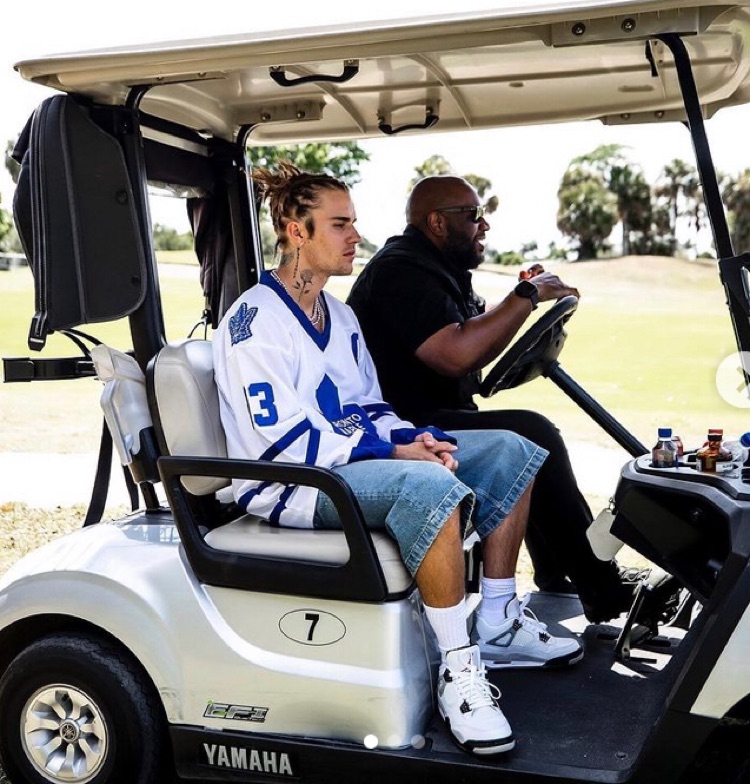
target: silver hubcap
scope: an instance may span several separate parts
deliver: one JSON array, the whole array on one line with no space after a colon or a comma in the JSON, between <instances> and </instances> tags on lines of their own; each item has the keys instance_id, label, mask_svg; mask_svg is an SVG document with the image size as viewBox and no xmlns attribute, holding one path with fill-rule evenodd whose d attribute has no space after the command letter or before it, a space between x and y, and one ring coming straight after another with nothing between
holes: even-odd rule
<instances>
[{"instance_id":1,"label":"silver hubcap","mask_svg":"<svg viewBox=\"0 0 750 784\"><path fill-rule=\"evenodd\" d=\"M90 697L78 689L63 685L51 685L37 691L26 704L21 719L21 739L25 753L36 770L50 782L72 782L76 784L84 784L94 778L101 768L106 757L108 743L106 726L100 709Z\"/></svg>"}]
</instances>

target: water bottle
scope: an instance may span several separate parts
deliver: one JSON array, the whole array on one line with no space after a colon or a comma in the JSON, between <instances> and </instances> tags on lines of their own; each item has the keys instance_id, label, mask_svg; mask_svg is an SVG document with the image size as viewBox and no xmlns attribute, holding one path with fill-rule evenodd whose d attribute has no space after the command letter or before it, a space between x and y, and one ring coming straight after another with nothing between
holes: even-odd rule
<instances>
[{"instance_id":1,"label":"water bottle","mask_svg":"<svg viewBox=\"0 0 750 784\"><path fill-rule=\"evenodd\" d=\"M722 446L730 452L733 461L745 464L750 454L750 433L744 433L736 440L728 440L723 442Z\"/></svg>"},{"instance_id":2,"label":"water bottle","mask_svg":"<svg viewBox=\"0 0 750 784\"><path fill-rule=\"evenodd\" d=\"M671 428L658 428L658 440L652 451L652 466L659 468L673 468L677 466L677 449L672 439L672 432Z\"/></svg>"}]
</instances>

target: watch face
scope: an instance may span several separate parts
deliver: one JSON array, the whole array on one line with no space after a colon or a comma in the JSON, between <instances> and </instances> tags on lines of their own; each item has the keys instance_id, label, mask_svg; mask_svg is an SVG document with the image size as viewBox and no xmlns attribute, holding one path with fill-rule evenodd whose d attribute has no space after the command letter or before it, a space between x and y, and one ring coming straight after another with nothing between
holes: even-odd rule
<instances>
[{"instance_id":1,"label":"watch face","mask_svg":"<svg viewBox=\"0 0 750 784\"><path fill-rule=\"evenodd\" d=\"M531 282L527 280L521 280L515 288L515 293L519 296L529 298L533 298L538 295L538 291L535 285Z\"/></svg>"}]
</instances>

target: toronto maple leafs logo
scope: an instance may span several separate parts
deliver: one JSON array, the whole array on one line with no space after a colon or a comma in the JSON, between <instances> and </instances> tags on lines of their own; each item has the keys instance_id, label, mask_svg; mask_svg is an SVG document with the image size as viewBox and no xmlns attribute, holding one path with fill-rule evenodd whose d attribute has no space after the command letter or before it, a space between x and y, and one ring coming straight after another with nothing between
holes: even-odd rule
<instances>
[{"instance_id":1,"label":"toronto maple leafs logo","mask_svg":"<svg viewBox=\"0 0 750 784\"><path fill-rule=\"evenodd\" d=\"M337 386L326 373L316 391L316 399L320 411L331 424L335 432L345 435L350 435L358 430L369 432L373 435L378 435L363 409L355 404L346 404L342 407Z\"/></svg>"},{"instance_id":2,"label":"toronto maple leafs logo","mask_svg":"<svg viewBox=\"0 0 750 784\"><path fill-rule=\"evenodd\" d=\"M231 337L231 344L234 345L250 338L252 334L250 326L258 311L257 307L248 308L247 303L242 303L235 314L236 315L230 317L229 324L229 329Z\"/></svg>"}]
</instances>

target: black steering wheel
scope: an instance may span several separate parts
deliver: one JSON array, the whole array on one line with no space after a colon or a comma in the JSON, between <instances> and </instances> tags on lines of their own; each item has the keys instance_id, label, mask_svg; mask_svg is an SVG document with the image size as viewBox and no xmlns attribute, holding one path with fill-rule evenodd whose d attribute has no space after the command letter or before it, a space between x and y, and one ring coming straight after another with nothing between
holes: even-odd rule
<instances>
[{"instance_id":1,"label":"black steering wheel","mask_svg":"<svg viewBox=\"0 0 750 784\"><path fill-rule=\"evenodd\" d=\"M481 383L478 391L484 397L489 397L499 391L516 387L546 373L547 369L557 358L561 351L567 335L563 327L577 308L578 298L571 294L559 300L521 335L516 341L498 360Z\"/></svg>"}]
</instances>

